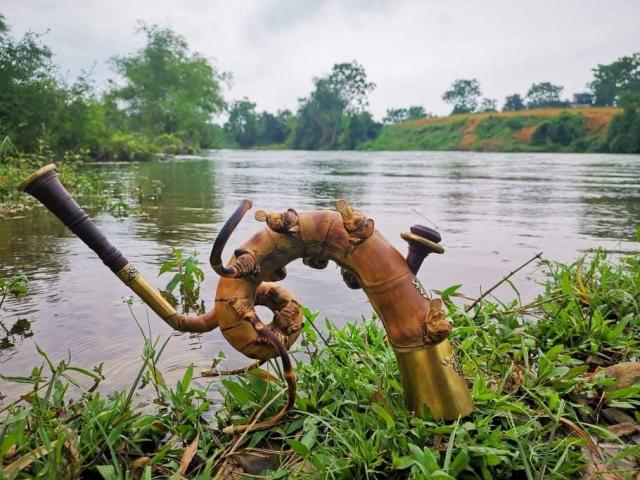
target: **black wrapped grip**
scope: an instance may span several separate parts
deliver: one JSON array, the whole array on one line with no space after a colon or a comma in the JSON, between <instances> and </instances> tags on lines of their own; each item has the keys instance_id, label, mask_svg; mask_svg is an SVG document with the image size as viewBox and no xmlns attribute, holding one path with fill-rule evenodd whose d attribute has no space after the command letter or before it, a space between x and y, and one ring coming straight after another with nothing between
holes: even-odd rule
<instances>
[{"instance_id":1,"label":"black wrapped grip","mask_svg":"<svg viewBox=\"0 0 640 480\"><path fill-rule=\"evenodd\" d=\"M77 236L90 248L94 251L103 262L112 272L117 273L129 262L117 248L113 246L61 183L55 170L51 169L26 185L23 190L38 200L45 206L57 217Z\"/></svg>"}]
</instances>

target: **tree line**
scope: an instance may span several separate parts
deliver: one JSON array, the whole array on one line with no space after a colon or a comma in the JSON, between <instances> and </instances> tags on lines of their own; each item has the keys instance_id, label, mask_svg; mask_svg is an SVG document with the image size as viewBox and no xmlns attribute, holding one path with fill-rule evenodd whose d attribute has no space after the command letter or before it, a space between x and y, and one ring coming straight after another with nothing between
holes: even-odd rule
<instances>
[{"instance_id":1,"label":"tree line","mask_svg":"<svg viewBox=\"0 0 640 480\"><path fill-rule=\"evenodd\" d=\"M375 84L369 81L363 66L355 62L335 64L327 76L314 79L314 89L307 97L299 99L298 111L294 114L287 110L279 111L275 115L267 112L256 113L255 105L246 98L232 103L229 110L229 118L223 127L228 140L244 148L274 144L286 144L295 149L317 150L334 148L347 149L354 149L361 143L376 137L382 125L374 120L371 114L365 110L368 105L368 93L375 88Z\"/></svg>"},{"instance_id":2,"label":"tree line","mask_svg":"<svg viewBox=\"0 0 640 480\"><path fill-rule=\"evenodd\" d=\"M498 100L491 98L484 98L480 101L482 93L479 80L474 79L459 79L454 81L451 88L442 94L442 99L453 107L452 114L460 114L476 112L497 112ZM549 82L541 82L532 84L524 98L519 94L515 93L506 97L501 111L518 111L526 109L555 108L569 107L570 101L561 99L563 87Z\"/></svg>"},{"instance_id":3,"label":"tree line","mask_svg":"<svg viewBox=\"0 0 640 480\"><path fill-rule=\"evenodd\" d=\"M637 106L640 102L640 52L621 58L608 65L599 65L593 69L594 79L586 85L589 91L587 105L606 107L611 106ZM555 108L570 107L571 101L562 98L564 87L548 82L532 83L524 97L517 93L507 96L502 107L502 111L518 111L528 109ZM497 112L497 99L484 98L480 102L481 92L480 82L476 79L472 79L459 79L453 82L451 88L442 94L442 99L453 107L452 114L479 112Z\"/></svg>"},{"instance_id":4,"label":"tree line","mask_svg":"<svg viewBox=\"0 0 640 480\"><path fill-rule=\"evenodd\" d=\"M299 149L354 149L377 137L383 126L432 117L422 105L388 109L381 122L375 120L368 110L368 96L377 86L368 79L364 66L355 61L335 64L328 74L314 79L312 92L298 101L297 110L259 111L249 98L227 101L221 92L232 78L200 54L191 52L185 39L168 28L141 24L138 31L146 37L146 44L140 49L127 55L113 57L110 62L115 78L108 81L106 88L98 90L87 73L72 82L61 79L51 51L43 42L41 35L30 32L19 39L14 38L4 17L0 16L0 156L13 152L35 152L46 148L54 152L82 152L95 159L135 160L147 158L154 153L184 153L221 146L245 148L276 147ZM611 125L611 151L640 151L640 116L637 111L640 100L640 52L593 68L593 79L588 85L595 106L620 106L626 109ZM452 106L452 114L497 111L497 99L482 98L480 82L474 79L457 79L441 98ZM562 99L563 87L546 82L532 84L524 97L517 93L507 96L502 111L566 107L569 101ZM223 125L217 125L213 119L220 114L228 115Z\"/></svg>"},{"instance_id":5,"label":"tree line","mask_svg":"<svg viewBox=\"0 0 640 480\"><path fill-rule=\"evenodd\" d=\"M147 158L154 152L178 153L217 146L221 129L211 122L212 115L222 112L227 107L220 90L228 75L214 68L205 57L190 52L186 40L169 29L141 24L139 30L146 38L146 45L137 52L111 58L111 65L119 80L109 80L106 90L98 92L89 75L85 73L71 83L61 78L53 61L53 53L42 41L41 35L31 32L18 39L13 38L5 18L0 15L0 154L5 156L14 152L32 153L44 149L59 153L69 151L80 152L97 159L133 160Z\"/></svg>"},{"instance_id":6,"label":"tree line","mask_svg":"<svg viewBox=\"0 0 640 480\"><path fill-rule=\"evenodd\" d=\"M248 148L271 145L285 146L296 149L355 149L362 143L375 138L384 125L432 117L422 105L388 109L381 123L376 122L366 108L368 104L367 96L375 87L375 83L369 82L363 66L355 62L335 64L328 75L314 80L314 89L309 96L301 99L296 114L286 110L271 114L267 112L256 113L255 104L246 99L231 104L229 119L224 128L228 144ZM624 107L624 113L616 117L612 123L606 145L612 152L640 152L640 115L637 111L640 100L640 52L627 57L623 57L608 65L599 65L593 69L594 78L587 86L589 90L587 105ZM497 99L482 98L480 82L474 79L457 79L442 96L443 101L452 106L452 115L479 112L498 112ZM565 108L571 105L570 101L562 98L564 87L548 82L532 83L524 97L517 93L507 96L501 111L519 111L528 109ZM569 130L580 130L578 122L564 115L559 121L551 122L545 131L550 138L571 138Z\"/></svg>"}]
</instances>

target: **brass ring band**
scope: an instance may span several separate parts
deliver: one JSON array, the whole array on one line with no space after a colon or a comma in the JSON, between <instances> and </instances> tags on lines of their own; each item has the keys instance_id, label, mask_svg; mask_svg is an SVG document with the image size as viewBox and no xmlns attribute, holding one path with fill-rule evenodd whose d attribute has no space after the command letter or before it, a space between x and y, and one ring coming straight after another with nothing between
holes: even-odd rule
<instances>
[{"instance_id":1,"label":"brass ring band","mask_svg":"<svg viewBox=\"0 0 640 480\"><path fill-rule=\"evenodd\" d=\"M28 177L20 183L17 187L19 191L23 191L34 181L46 173L56 169L55 164L49 164L43 167L42 167L34 172Z\"/></svg>"},{"instance_id":2,"label":"brass ring band","mask_svg":"<svg viewBox=\"0 0 640 480\"><path fill-rule=\"evenodd\" d=\"M417 343L412 345L408 345L398 346L390 342L389 342L395 351L399 353L409 353L417 351L421 351L426 349L435 348L444 340L434 343Z\"/></svg>"},{"instance_id":3,"label":"brass ring band","mask_svg":"<svg viewBox=\"0 0 640 480\"><path fill-rule=\"evenodd\" d=\"M159 291L150 285L131 263L129 263L117 273L118 278L134 292L157 314L165 321L177 313L174 307L161 295Z\"/></svg>"},{"instance_id":4,"label":"brass ring band","mask_svg":"<svg viewBox=\"0 0 640 480\"><path fill-rule=\"evenodd\" d=\"M434 253L438 254L442 254L445 252L444 248L440 245L436 243L424 238L414 234L410 232L401 232L401 238L409 242L415 242L425 247Z\"/></svg>"}]
</instances>

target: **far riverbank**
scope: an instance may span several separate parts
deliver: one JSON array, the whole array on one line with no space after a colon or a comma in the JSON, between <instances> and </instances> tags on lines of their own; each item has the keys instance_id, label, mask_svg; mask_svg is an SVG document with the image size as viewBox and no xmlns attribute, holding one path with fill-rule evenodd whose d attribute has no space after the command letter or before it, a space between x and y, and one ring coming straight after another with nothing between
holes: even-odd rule
<instances>
[{"instance_id":1,"label":"far riverbank","mask_svg":"<svg viewBox=\"0 0 640 480\"><path fill-rule=\"evenodd\" d=\"M465 114L408 121L383 127L377 138L362 145L361 149L374 150L428 150L510 152L616 152L612 137L611 127L616 116L622 114L622 110L617 108L577 108L573 109L547 109Z\"/></svg>"}]
</instances>

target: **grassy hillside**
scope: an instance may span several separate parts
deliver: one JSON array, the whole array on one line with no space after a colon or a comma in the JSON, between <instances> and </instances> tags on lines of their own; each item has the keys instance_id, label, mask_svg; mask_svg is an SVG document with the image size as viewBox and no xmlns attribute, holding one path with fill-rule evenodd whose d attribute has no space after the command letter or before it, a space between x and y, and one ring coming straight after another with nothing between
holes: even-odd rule
<instances>
[{"instance_id":1,"label":"grassy hillside","mask_svg":"<svg viewBox=\"0 0 640 480\"><path fill-rule=\"evenodd\" d=\"M570 152L605 151L608 128L614 116L622 112L618 108L585 108L583 109L547 109L512 112L481 113L467 114L408 121L397 124L385 126L375 140L362 145L362 149L377 150L462 150L485 151L563 151Z\"/></svg>"}]
</instances>

